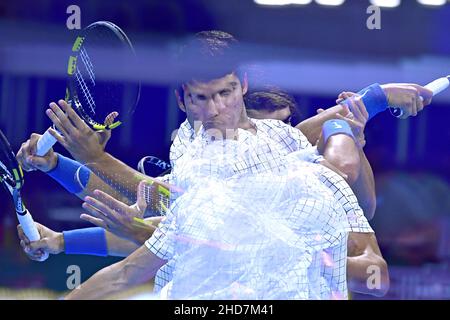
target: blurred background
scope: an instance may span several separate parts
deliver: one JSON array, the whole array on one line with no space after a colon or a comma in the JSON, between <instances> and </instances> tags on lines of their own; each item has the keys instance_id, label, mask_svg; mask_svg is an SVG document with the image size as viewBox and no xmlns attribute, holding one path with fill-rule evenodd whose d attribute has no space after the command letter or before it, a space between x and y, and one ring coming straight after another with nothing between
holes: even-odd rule
<instances>
[{"instance_id":1,"label":"blurred background","mask_svg":"<svg viewBox=\"0 0 450 320\"><path fill-rule=\"evenodd\" d=\"M344 90L356 91L372 83L407 82L425 84L439 77L450 74L450 0L414 0L345 0L282 0L136 0L132 1L0 0L0 125L15 150L34 132L43 133L51 123L44 113L49 103L64 97L68 53L73 42L75 31L66 28L67 7L74 4L80 7L82 28L97 20L109 20L123 28L134 44L141 66L140 71L124 75L126 81L142 81L142 89L140 102L133 116L115 130L106 150L134 168L143 156L151 154L167 161L172 133L184 119L184 114L178 110L173 92L177 83L176 75L168 69L168 58L184 36L203 30L217 29L231 33L243 43L249 64L256 67L250 75L250 88L256 88L267 83L281 87L293 95L299 107L294 119L294 124L315 114L317 108L333 107L337 95ZM385 299L450 299L450 89L435 98L432 104L416 117L400 121L387 112L377 115L366 127L366 153L375 173L378 205L375 217L371 223L377 234L382 252L388 263L391 276L391 288ZM16 233L16 220L12 204L6 191L0 190L0 299L54 298L66 291L67 269L71 264L80 266L83 281L101 268L119 259L63 255L53 256L44 263L30 261L21 250ZM82 211L80 201L43 173L33 172L25 176L24 200L36 220L57 231L89 226L78 218ZM369 30L366 23L371 14L366 11L372 3L381 6L380 29ZM369 299L373 297L354 294L353 299ZM61 146L55 146L57 151L67 155Z\"/></svg>"}]
</instances>

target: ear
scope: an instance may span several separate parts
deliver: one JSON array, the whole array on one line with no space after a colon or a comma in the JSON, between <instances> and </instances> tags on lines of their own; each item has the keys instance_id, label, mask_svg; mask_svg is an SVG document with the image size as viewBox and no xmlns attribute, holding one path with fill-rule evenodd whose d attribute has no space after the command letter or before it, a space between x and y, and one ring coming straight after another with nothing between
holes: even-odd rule
<instances>
[{"instance_id":1,"label":"ear","mask_svg":"<svg viewBox=\"0 0 450 320\"><path fill-rule=\"evenodd\" d=\"M242 91L244 96L248 91L248 77L246 71L243 76L242 87Z\"/></svg>"},{"instance_id":2,"label":"ear","mask_svg":"<svg viewBox=\"0 0 450 320\"><path fill-rule=\"evenodd\" d=\"M176 88L174 91L174 92L177 102L178 105L180 109L184 112L186 112L186 108L180 96L180 94Z\"/></svg>"}]
</instances>

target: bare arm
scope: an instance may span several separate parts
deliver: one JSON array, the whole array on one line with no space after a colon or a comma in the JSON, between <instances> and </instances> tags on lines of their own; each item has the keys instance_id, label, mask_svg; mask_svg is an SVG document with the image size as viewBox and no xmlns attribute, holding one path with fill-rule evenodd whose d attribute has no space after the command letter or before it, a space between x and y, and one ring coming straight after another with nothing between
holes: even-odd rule
<instances>
[{"instance_id":1,"label":"bare arm","mask_svg":"<svg viewBox=\"0 0 450 320\"><path fill-rule=\"evenodd\" d=\"M108 255L113 256L122 257L126 257L139 248L139 246L135 243L126 239L121 238L108 231L105 231L108 251Z\"/></svg>"},{"instance_id":2,"label":"bare arm","mask_svg":"<svg viewBox=\"0 0 450 320\"><path fill-rule=\"evenodd\" d=\"M336 119L336 113L339 113L345 116L345 111L343 106L339 104L333 107L331 107L318 114L314 116L304 120L295 127L300 130L307 138L311 144L315 145L319 139L321 135L323 125L327 120Z\"/></svg>"},{"instance_id":3,"label":"bare arm","mask_svg":"<svg viewBox=\"0 0 450 320\"><path fill-rule=\"evenodd\" d=\"M344 173L346 177L346 180L351 187L359 177L361 161L359 151L353 139L347 135L343 134L337 134L330 137L329 138L324 148L323 153L324 158L338 169Z\"/></svg>"},{"instance_id":4,"label":"bare arm","mask_svg":"<svg viewBox=\"0 0 450 320\"><path fill-rule=\"evenodd\" d=\"M360 169L359 174L355 182L353 183L352 188L367 219L370 220L374 217L376 209L376 199L375 184L374 175L370 164L364 152L361 150L359 151L360 161Z\"/></svg>"},{"instance_id":5,"label":"bare arm","mask_svg":"<svg viewBox=\"0 0 450 320\"><path fill-rule=\"evenodd\" d=\"M100 299L108 297L119 292L144 283L153 278L159 268L167 262L159 258L148 250L145 246L141 246L127 258L117 263L107 267L101 270L95 274L78 288L74 290L66 296L66 299Z\"/></svg>"},{"instance_id":6,"label":"bare arm","mask_svg":"<svg viewBox=\"0 0 450 320\"><path fill-rule=\"evenodd\" d=\"M56 103L52 103L46 113L58 129L58 132L50 128L50 132L65 149L71 154L74 159L90 168L94 173L108 184L125 196L130 197L134 194L140 181L149 178L134 169L105 152L105 144L102 139L102 136L90 128L63 99L58 101L59 107ZM131 199L133 203L136 199Z\"/></svg>"},{"instance_id":7,"label":"bare arm","mask_svg":"<svg viewBox=\"0 0 450 320\"><path fill-rule=\"evenodd\" d=\"M359 203L368 219L372 218L375 212L376 202L375 187L373 173L370 165L362 149L365 144L364 129L368 118L368 114L362 101L358 96L351 94L352 95L341 94L339 99L348 98L348 102L353 112L350 111L348 106L341 106L341 113L337 113L336 117L347 122L352 129L355 140L346 135L342 134L331 136L328 140L324 149L323 144L323 139L319 140L318 147L319 151L324 155L325 159L347 176L346 180L356 195ZM325 113L325 110L318 115Z\"/></svg>"},{"instance_id":8,"label":"bare arm","mask_svg":"<svg viewBox=\"0 0 450 320\"><path fill-rule=\"evenodd\" d=\"M383 258L381 253L374 233L358 233L352 232L349 234L348 245L347 272L348 286L350 291L352 291L381 297L385 295L389 288L389 276L386 262Z\"/></svg>"},{"instance_id":9,"label":"bare arm","mask_svg":"<svg viewBox=\"0 0 450 320\"><path fill-rule=\"evenodd\" d=\"M52 148L43 156L36 156L37 143L41 135L33 133L28 140L24 143L22 145L16 156L19 163L25 171L30 171L39 170L46 173L55 169L62 156L54 152ZM96 189L102 190L122 201L130 204L134 201L129 200L126 196L116 190L120 190L120 184L114 185L115 180L111 183L115 188L112 187L92 171L89 176L89 179L85 187L79 192L74 194L81 199L88 195L92 195L92 192ZM75 182L75 174L71 175L67 175L67 178L71 180L64 183L80 185L79 182ZM82 164L79 163L75 165L77 169Z\"/></svg>"}]
</instances>

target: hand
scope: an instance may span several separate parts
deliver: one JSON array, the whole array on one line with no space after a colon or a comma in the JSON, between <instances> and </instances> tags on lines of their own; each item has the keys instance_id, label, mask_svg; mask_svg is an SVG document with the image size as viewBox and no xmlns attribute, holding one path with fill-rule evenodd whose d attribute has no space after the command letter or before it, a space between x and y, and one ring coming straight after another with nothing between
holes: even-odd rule
<instances>
[{"instance_id":1,"label":"hand","mask_svg":"<svg viewBox=\"0 0 450 320\"><path fill-rule=\"evenodd\" d=\"M345 100L354 96L358 94L354 93L355 92L349 92L345 91L340 93L337 100L336 101L337 104L339 104Z\"/></svg>"},{"instance_id":2,"label":"hand","mask_svg":"<svg viewBox=\"0 0 450 320\"><path fill-rule=\"evenodd\" d=\"M97 132L90 128L64 100L58 100L59 107L55 102L50 103L50 109L47 109L46 114L52 121L61 134L50 127L50 132L60 144L69 151L73 158L82 163L90 163L95 162L103 156L105 147L111 135L110 130L104 130ZM105 122L112 123L119 113L113 112L106 117Z\"/></svg>"},{"instance_id":3,"label":"hand","mask_svg":"<svg viewBox=\"0 0 450 320\"><path fill-rule=\"evenodd\" d=\"M40 240L31 242L24 233L21 225L17 225L18 235L20 239L20 244L27 255L31 260L40 261L45 252L53 254L58 254L64 251L64 241L63 234L54 231L40 224L35 222L35 224L40 235Z\"/></svg>"},{"instance_id":4,"label":"hand","mask_svg":"<svg viewBox=\"0 0 450 320\"><path fill-rule=\"evenodd\" d=\"M369 116L361 97L361 96L354 94L350 96L344 94L343 98L347 101L343 106L343 111L344 115L341 113L336 113L336 116L340 119L346 121L350 126L354 135L356 144L362 149L366 144L364 132L365 126L368 120Z\"/></svg>"},{"instance_id":5,"label":"hand","mask_svg":"<svg viewBox=\"0 0 450 320\"><path fill-rule=\"evenodd\" d=\"M148 183L144 181L139 184L137 198L137 205L129 206L115 199L104 192L97 190L93 192L94 197L87 196L82 206L89 214L82 214L80 218L104 229L122 238L130 240L141 246L153 233L156 227L151 224L137 222L142 218L147 207L145 187L148 188ZM137 221L133 218L140 219Z\"/></svg>"},{"instance_id":6,"label":"hand","mask_svg":"<svg viewBox=\"0 0 450 320\"><path fill-rule=\"evenodd\" d=\"M416 116L418 112L422 111L425 106L430 104L432 99L433 94L432 91L425 88L421 86L416 84L402 83L394 83L390 84L380 85L386 94L389 106L394 107L400 108L403 112L401 119L405 119L411 116Z\"/></svg>"},{"instance_id":7,"label":"hand","mask_svg":"<svg viewBox=\"0 0 450 320\"><path fill-rule=\"evenodd\" d=\"M37 143L41 135L33 133L30 137L30 139L23 143L16 156L17 161L21 165L24 170L28 172L30 171L39 170L43 172L47 172L53 169L57 164L57 156L54 152L52 148L45 155L41 157L36 155L37 147Z\"/></svg>"}]
</instances>

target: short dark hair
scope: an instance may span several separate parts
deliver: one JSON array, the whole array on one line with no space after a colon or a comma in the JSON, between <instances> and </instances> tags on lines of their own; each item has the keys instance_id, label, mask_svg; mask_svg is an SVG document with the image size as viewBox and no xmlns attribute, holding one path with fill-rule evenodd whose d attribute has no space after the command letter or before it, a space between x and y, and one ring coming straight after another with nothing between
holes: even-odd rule
<instances>
[{"instance_id":1,"label":"short dark hair","mask_svg":"<svg viewBox=\"0 0 450 320\"><path fill-rule=\"evenodd\" d=\"M290 95L284 91L278 88L272 87L265 90L249 92L244 96L244 100L246 109L253 110L273 112L277 110L283 109L289 107L291 114L294 115L297 111L297 105L295 99Z\"/></svg>"},{"instance_id":2,"label":"short dark hair","mask_svg":"<svg viewBox=\"0 0 450 320\"><path fill-rule=\"evenodd\" d=\"M230 34L222 31L213 30L211 31L203 31L196 34L191 38L189 38L181 48L177 56L177 67L182 84L193 79L200 80L210 80L220 78L233 72L236 72L240 65L238 57L239 57L238 41Z\"/></svg>"},{"instance_id":3,"label":"short dark hair","mask_svg":"<svg viewBox=\"0 0 450 320\"><path fill-rule=\"evenodd\" d=\"M193 79L200 80L210 80L222 77L233 72L239 74L240 59L239 58L239 43L237 39L227 32L217 30L203 31L197 33L186 41L184 45L181 46L176 58L176 66L181 84ZM184 93L180 84L179 86L180 96L184 104Z\"/></svg>"}]
</instances>

